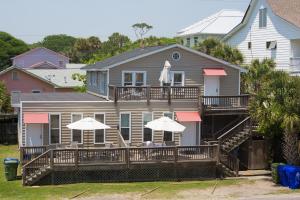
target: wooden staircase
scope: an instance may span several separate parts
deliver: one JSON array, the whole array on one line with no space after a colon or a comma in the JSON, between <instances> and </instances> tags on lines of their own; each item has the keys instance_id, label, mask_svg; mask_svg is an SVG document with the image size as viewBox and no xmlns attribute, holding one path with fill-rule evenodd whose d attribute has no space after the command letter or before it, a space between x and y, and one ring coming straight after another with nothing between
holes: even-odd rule
<instances>
[{"instance_id":1,"label":"wooden staircase","mask_svg":"<svg viewBox=\"0 0 300 200\"><path fill-rule=\"evenodd\" d=\"M53 159L53 150L48 150L39 156L29 162L23 166L22 170L23 176L23 185L25 185L29 186L33 185L51 172L53 167L53 163L51 163L51 156Z\"/></svg>"},{"instance_id":2,"label":"wooden staircase","mask_svg":"<svg viewBox=\"0 0 300 200\"><path fill-rule=\"evenodd\" d=\"M235 125L230 129L217 138L217 140L220 146L220 167L222 171L224 176L238 176L239 166L239 159L231 152L243 143L252 136L252 131L253 127L252 122L250 116L246 116L244 119Z\"/></svg>"}]
</instances>

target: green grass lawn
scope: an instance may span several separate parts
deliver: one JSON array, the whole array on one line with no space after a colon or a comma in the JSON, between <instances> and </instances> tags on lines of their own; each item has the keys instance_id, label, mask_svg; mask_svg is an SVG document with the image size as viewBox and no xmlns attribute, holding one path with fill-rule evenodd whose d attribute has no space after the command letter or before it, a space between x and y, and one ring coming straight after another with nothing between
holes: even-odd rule
<instances>
[{"instance_id":1,"label":"green grass lawn","mask_svg":"<svg viewBox=\"0 0 300 200\"><path fill-rule=\"evenodd\" d=\"M6 157L13 157L18 158L19 154L18 149L16 145L12 145L8 146L0 145L0 157L1 161L0 168L0 199L28 199L32 200L43 199L55 199L70 198L82 192L88 191L83 196L89 195L100 194L119 194L132 192L133 193L138 193L142 194L157 188L159 188L152 193L156 194L153 196L169 198L177 194L176 192L188 189L204 189L209 187L213 187L217 181L218 186L232 185L241 183L244 180L226 180L198 181L176 182L152 182L130 183L86 183L52 186L30 187L23 187L21 180L13 181L6 181L4 176L4 172L3 159Z\"/></svg>"}]
</instances>

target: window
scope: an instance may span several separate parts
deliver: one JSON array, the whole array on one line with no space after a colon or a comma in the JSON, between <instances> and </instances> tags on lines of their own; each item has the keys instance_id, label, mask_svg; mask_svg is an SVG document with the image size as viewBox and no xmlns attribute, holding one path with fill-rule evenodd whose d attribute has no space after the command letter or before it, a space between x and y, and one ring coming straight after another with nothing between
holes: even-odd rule
<instances>
[{"instance_id":1,"label":"window","mask_svg":"<svg viewBox=\"0 0 300 200\"><path fill-rule=\"evenodd\" d=\"M107 81L107 72L99 72L98 74L99 84L100 84L99 86L100 94L106 95Z\"/></svg>"},{"instance_id":2,"label":"window","mask_svg":"<svg viewBox=\"0 0 300 200\"><path fill-rule=\"evenodd\" d=\"M131 130L131 114L129 113L121 113L120 116L120 131L122 136L125 141L129 141L130 140Z\"/></svg>"},{"instance_id":3,"label":"window","mask_svg":"<svg viewBox=\"0 0 300 200\"><path fill-rule=\"evenodd\" d=\"M164 131L163 134L163 141L173 141L173 132L168 131ZM168 118L173 119L173 113L171 112L165 112L164 115L166 117L170 117Z\"/></svg>"},{"instance_id":4,"label":"window","mask_svg":"<svg viewBox=\"0 0 300 200\"><path fill-rule=\"evenodd\" d=\"M12 74L12 80L19 80L18 73L17 71L13 71Z\"/></svg>"},{"instance_id":5,"label":"window","mask_svg":"<svg viewBox=\"0 0 300 200\"><path fill-rule=\"evenodd\" d=\"M152 121L152 113L150 112L146 112L148 113L143 113L143 142L150 141L154 140L153 139L153 134L152 129L148 128L145 127L145 126L148 122Z\"/></svg>"},{"instance_id":6,"label":"window","mask_svg":"<svg viewBox=\"0 0 300 200\"><path fill-rule=\"evenodd\" d=\"M272 50L270 49L276 49L277 47L277 42L275 41L270 41L266 42L266 49Z\"/></svg>"},{"instance_id":7,"label":"window","mask_svg":"<svg viewBox=\"0 0 300 200\"><path fill-rule=\"evenodd\" d=\"M172 55L172 59L175 61L179 61L181 56L179 52L173 52Z\"/></svg>"},{"instance_id":8,"label":"window","mask_svg":"<svg viewBox=\"0 0 300 200\"><path fill-rule=\"evenodd\" d=\"M123 78L122 76L123 82L123 86L141 86L146 85L146 72L132 71L127 71L123 72Z\"/></svg>"},{"instance_id":9,"label":"window","mask_svg":"<svg viewBox=\"0 0 300 200\"><path fill-rule=\"evenodd\" d=\"M79 142L77 143L82 144L83 142L83 134L82 132L84 131L80 130L77 130L73 129L71 130L72 134L72 142ZM71 119L72 123L78 121L82 119L82 114L72 114Z\"/></svg>"},{"instance_id":10,"label":"window","mask_svg":"<svg viewBox=\"0 0 300 200\"><path fill-rule=\"evenodd\" d=\"M186 46L189 47L190 47L190 38L187 38L186 41Z\"/></svg>"},{"instance_id":11,"label":"window","mask_svg":"<svg viewBox=\"0 0 300 200\"><path fill-rule=\"evenodd\" d=\"M91 73L92 79L92 84L93 86L97 86L97 72L93 72Z\"/></svg>"},{"instance_id":12,"label":"window","mask_svg":"<svg viewBox=\"0 0 300 200\"><path fill-rule=\"evenodd\" d=\"M41 91L39 90L32 90L32 93L41 93Z\"/></svg>"},{"instance_id":13,"label":"window","mask_svg":"<svg viewBox=\"0 0 300 200\"><path fill-rule=\"evenodd\" d=\"M92 72L87 72L88 74L88 85L90 85L91 87L92 83Z\"/></svg>"},{"instance_id":14,"label":"window","mask_svg":"<svg viewBox=\"0 0 300 200\"><path fill-rule=\"evenodd\" d=\"M58 114L50 114L50 126L49 124L50 132L49 130L50 134L50 144L56 144L60 143L60 115Z\"/></svg>"},{"instance_id":15,"label":"window","mask_svg":"<svg viewBox=\"0 0 300 200\"><path fill-rule=\"evenodd\" d=\"M195 47L198 43L198 37L194 37L194 45Z\"/></svg>"},{"instance_id":16,"label":"window","mask_svg":"<svg viewBox=\"0 0 300 200\"><path fill-rule=\"evenodd\" d=\"M171 85L174 86L184 86L184 72L180 72L172 71L171 74L172 79L171 81Z\"/></svg>"},{"instance_id":17,"label":"window","mask_svg":"<svg viewBox=\"0 0 300 200\"><path fill-rule=\"evenodd\" d=\"M97 144L101 144L105 143L105 130L103 129L99 130L95 130L94 133L94 143ZM98 113L94 114L95 121L96 120L100 122L105 124L105 114L103 113Z\"/></svg>"},{"instance_id":18,"label":"window","mask_svg":"<svg viewBox=\"0 0 300 200\"><path fill-rule=\"evenodd\" d=\"M267 8L262 8L260 9L259 10L259 27L261 28L265 28L267 25Z\"/></svg>"},{"instance_id":19,"label":"window","mask_svg":"<svg viewBox=\"0 0 300 200\"><path fill-rule=\"evenodd\" d=\"M248 49L250 50L252 47L252 43L250 42L248 42Z\"/></svg>"}]
</instances>

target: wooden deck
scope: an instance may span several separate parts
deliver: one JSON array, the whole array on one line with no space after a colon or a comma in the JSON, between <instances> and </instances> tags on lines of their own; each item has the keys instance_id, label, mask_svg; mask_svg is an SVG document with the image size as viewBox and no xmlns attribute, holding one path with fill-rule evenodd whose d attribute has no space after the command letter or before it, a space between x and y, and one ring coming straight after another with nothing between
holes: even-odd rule
<instances>
[{"instance_id":1,"label":"wooden deck","mask_svg":"<svg viewBox=\"0 0 300 200\"><path fill-rule=\"evenodd\" d=\"M185 146L163 147L153 147L149 148L144 147L134 148L101 148L79 149L50 149L46 151L32 160L27 162L23 167L23 180L25 185L27 180L31 180L37 177L37 174L41 176L42 174L41 168L52 172L59 171L63 171L67 172L76 170L81 171L89 171L94 170L107 171L113 173L117 170L120 171L137 169L143 171L141 172L147 174L147 168L151 170L155 169L176 168L179 166L183 168L194 166L199 166L200 163L205 164L209 163L216 167L216 165L219 161L219 145L203 145L199 146ZM26 157L23 151L23 156Z\"/></svg>"}]
</instances>

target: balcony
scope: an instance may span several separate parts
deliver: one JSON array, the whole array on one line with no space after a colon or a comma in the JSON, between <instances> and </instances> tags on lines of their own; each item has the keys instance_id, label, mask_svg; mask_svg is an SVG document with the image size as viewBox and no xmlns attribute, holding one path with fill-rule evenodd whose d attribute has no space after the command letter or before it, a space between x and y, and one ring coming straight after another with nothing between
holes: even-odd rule
<instances>
[{"instance_id":1,"label":"balcony","mask_svg":"<svg viewBox=\"0 0 300 200\"><path fill-rule=\"evenodd\" d=\"M169 86L121 86L123 87L118 86L114 86L110 85L109 88L109 99L112 100L117 103L117 102L122 101L138 101L143 100L148 102L146 103L148 103L153 100L159 100L161 101L166 100L170 104L172 100L194 100L198 101L199 100L200 92L200 87L190 86L185 87Z\"/></svg>"},{"instance_id":2,"label":"balcony","mask_svg":"<svg viewBox=\"0 0 300 200\"><path fill-rule=\"evenodd\" d=\"M248 112L248 110L250 95L246 94L242 95L234 96L203 96L202 98L202 102L203 112L207 114L218 114L227 113L227 114L231 112L235 114L238 113L243 113Z\"/></svg>"}]
</instances>

